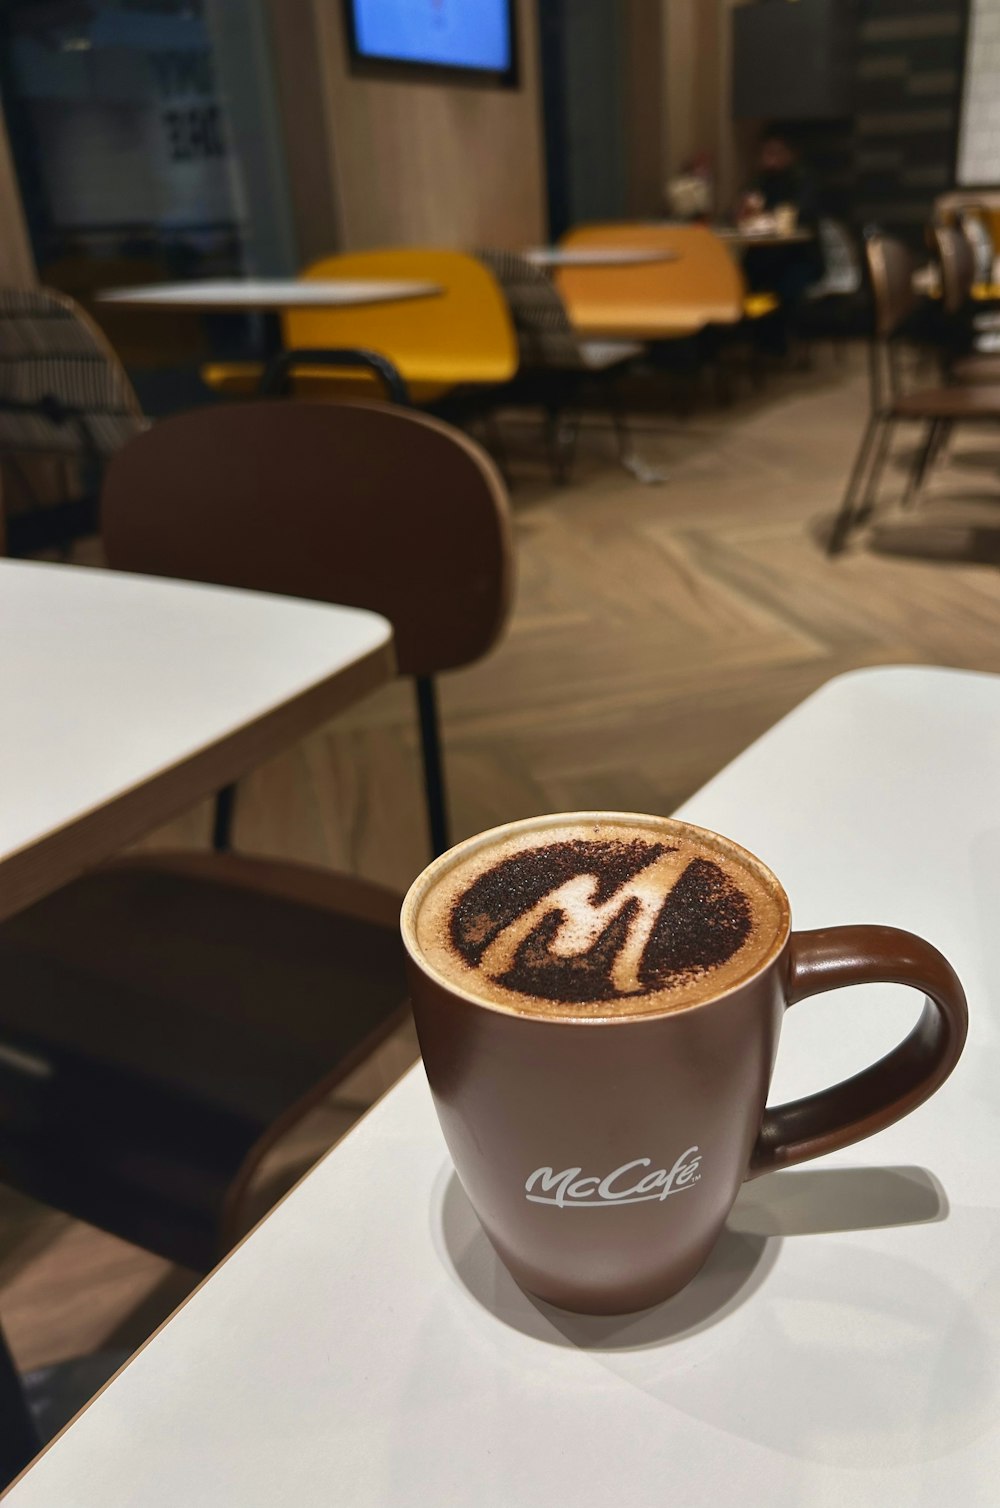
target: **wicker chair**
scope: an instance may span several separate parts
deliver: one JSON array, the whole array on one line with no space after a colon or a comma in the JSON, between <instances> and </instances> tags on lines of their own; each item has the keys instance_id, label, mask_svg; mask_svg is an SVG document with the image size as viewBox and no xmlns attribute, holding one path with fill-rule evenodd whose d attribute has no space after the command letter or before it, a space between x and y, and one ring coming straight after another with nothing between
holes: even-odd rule
<instances>
[{"instance_id":1,"label":"wicker chair","mask_svg":"<svg viewBox=\"0 0 1000 1508\"><path fill-rule=\"evenodd\" d=\"M7 547L10 554L25 554L97 529L99 478L108 459L148 425L122 364L98 328L71 298L47 289L20 290L0 289L0 463L14 471L28 505L7 515ZM72 496L53 503L40 498L24 461L39 457L65 463L76 476Z\"/></svg>"}]
</instances>

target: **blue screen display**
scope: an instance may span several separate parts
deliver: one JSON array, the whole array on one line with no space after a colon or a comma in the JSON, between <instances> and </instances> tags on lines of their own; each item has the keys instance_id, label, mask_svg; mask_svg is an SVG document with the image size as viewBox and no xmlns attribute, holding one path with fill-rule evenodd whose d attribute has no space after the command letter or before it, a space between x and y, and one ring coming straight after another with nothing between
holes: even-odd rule
<instances>
[{"instance_id":1,"label":"blue screen display","mask_svg":"<svg viewBox=\"0 0 1000 1508\"><path fill-rule=\"evenodd\" d=\"M352 0L357 52L360 57L502 72L511 68L509 0Z\"/></svg>"}]
</instances>

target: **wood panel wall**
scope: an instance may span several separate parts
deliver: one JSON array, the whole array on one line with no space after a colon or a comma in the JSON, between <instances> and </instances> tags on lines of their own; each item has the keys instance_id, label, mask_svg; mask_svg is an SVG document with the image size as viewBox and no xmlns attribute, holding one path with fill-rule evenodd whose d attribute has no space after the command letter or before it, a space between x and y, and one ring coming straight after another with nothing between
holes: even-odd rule
<instances>
[{"instance_id":1,"label":"wood panel wall","mask_svg":"<svg viewBox=\"0 0 1000 1508\"><path fill-rule=\"evenodd\" d=\"M723 214L728 212L747 175L754 131L746 122L733 123L731 112L731 9L749 0L664 0L665 12L667 163L672 174L697 151L707 151L712 155L716 186L716 209Z\"/></svg>"},{"instance_id":2,"label":"wood panel wall","mask_svg":"<svg viewBox=\"0 0 1000 1508\"><path fill-rule=\"evenodd\" d=\"M0 113L0 287L24 288L33 286L37 282L34 260L27 232L20 193L14 168L5 122ZM0 464L0 555L4 554L5 514L18 494L18 486L7 473L7 468ZM39 489L50 489L56 500L62 494L53 469L43 462L32 466L32 476Z\"/></svg>"},{"instance_id":3,"label":"wood panel wall","mask_svg":"<svg viewBox=\"0 0 1000 1508\"><path fill-rule=\"evenodd\" d=\"M13 287L31 287L36 281L36 270L27 231L5 123L0 114L0 286Z\"/></svg>"},{"instance_id":4,"label":"wood panel wall","mask_svg":"<svg viewBox=\"0 0 1000 1508\"><path fill-rule=\"evenodd\" d=\"M408 243L465 246L482 244L515 246L544 238L546 222L541 109L538 67L536 0L518 0L521 85L515 90L355 75L350 72L341 0L269 0L300 256L304 262L333 250Z\"/></svg>"},{"instance_id":5,"label":"wood panel wall","mask_svg":"<svg viewBox=\"0 0 1000 1508\"><path fill-rule=\"evenodd\" d=\"M639 218L654 217L663 213L665 186L668 176L667 94L666 83L667 59L666 49L667 18L664 0L625 0L623 11L625 26L625 58L628 110L625 124L627 162L626 207L629 215Z\"/></svg>"}]
</instances>

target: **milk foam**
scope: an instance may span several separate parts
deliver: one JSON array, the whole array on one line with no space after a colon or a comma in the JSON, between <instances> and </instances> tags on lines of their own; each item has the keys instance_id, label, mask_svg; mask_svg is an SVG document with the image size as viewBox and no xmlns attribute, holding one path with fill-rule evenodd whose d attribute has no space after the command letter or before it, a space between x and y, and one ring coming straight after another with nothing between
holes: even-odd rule
<instances>
[{"instance_id":1,"label":"milk foam","mask_svg":"<svg viewBox=\"0 0 1000 1508\"><path fill-rule=\"evenodd\" d=\"M758 970L779 948L788 930L788 903L776 879L752 855L716 835L673 820L600 814L574 814L508 826L469 841L434 863L413 885L404 908L404 938L423 966L459 992L500 1010L543 1016L645 1016L694 1005L726 992Z\"/></svg>"}]
</instances>

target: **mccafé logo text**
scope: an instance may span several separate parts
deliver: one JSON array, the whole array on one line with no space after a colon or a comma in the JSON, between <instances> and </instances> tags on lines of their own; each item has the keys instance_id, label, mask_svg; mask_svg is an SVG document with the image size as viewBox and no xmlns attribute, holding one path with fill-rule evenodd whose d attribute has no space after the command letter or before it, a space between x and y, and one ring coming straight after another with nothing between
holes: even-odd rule
<instances>
[{"instance_id":1,"label":"mccaf\u00e9 logo text","mask_svg":"<svg viewBox=\"0 0 1000 1508\"><path fill-rule=\"evenodd\" d=\"M691 1189L701 1178L700 1167L702 1159L699 1147L694 1145L681 1154L671 1168L651 1171L652 1158L639 1158L625 1163L603 1177L583 1174L582 1167L573 1167L557 1172L551 1167L539 1167L526 1179L525 1190L527 1201L566 1208L589 1207L606 1207L652 1201L663 1201L672 1195Z\"/></svg>"}]
</instances>

